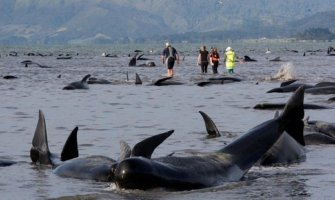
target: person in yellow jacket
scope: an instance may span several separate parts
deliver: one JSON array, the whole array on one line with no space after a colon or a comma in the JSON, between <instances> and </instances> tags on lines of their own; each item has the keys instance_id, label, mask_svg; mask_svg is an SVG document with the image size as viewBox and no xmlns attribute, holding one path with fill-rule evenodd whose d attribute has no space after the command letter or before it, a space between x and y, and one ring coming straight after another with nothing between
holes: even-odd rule
<instances>
[{"instance_id":1,"label":"person in yellow jacket","mask_svg":"<svg viewBox=\"0 0 335 200\"><path fill-rule=\"evenodd\" d=\"M231 47L227 47L226 50L226 51L224 55L224 60L226 67L227 70L229 74L233 74L234 73L235 63L236 58L235 53Z\"/></svg>"}]
</instances>

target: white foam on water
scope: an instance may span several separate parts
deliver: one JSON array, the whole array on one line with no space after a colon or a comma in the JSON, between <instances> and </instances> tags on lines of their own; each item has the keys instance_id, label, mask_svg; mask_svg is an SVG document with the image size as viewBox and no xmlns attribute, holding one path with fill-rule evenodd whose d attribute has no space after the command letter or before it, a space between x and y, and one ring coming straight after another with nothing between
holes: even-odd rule
<instances>
[{"instance_id":1,"label":"white foam on water","mask_svg":"<svg viewBox=\"0 0 335 200\"><path fill-rule=\"evenodd\" d=\"M275 74L273 78L284 81L295 79L297 78L295 67L293 63L289 62L282 65L277 73L278 74Z\"/></svg>"}]
</instances>

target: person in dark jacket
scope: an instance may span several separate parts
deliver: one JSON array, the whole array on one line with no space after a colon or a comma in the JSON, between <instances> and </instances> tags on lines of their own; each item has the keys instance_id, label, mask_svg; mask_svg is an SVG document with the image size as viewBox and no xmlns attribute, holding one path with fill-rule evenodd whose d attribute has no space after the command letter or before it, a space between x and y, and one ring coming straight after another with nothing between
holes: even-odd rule
<instances>
[{"instance_id":1,"label":"person in dark jacket","mask_svg":"<svg viewBox=\"0 0 335 200\"><path fill-rule=\"evenodd\" d=\"M201 69L202 73L207 73L207 69L209 62L210 58L209 60L209 53L206 49L206 46L202 46L200 49L198 57L197 64L201 66Z\"/></svg>"},{"instance_id":2,"label":"person in dark jacket","mask_svg":"<svg viewBox=\"0 0 335 200\"><path fill-rule=\"evenodd\" d=\"M210 53L210 58L212 66L213 74L217 74L218 72L218 68L220 57L216 47L215 46L212 50L211 55Z\"/></svg>"}]
</instances>

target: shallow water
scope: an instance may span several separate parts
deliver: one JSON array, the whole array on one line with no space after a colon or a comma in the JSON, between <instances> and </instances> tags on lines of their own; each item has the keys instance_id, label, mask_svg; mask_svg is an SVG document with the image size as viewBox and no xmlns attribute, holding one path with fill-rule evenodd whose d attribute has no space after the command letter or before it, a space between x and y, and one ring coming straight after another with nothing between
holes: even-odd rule
<instances>
[{"instance_id":1,"label":"shallow water","mask_svg":"<svg viewBox=\"0 0 335 200\"><path fill-rule=\"evenodd\" d=\"M196 65L196 45L176 45L177 49L182 51L185 58L175 69L175 78L185 85L157 87L148 85L154 80L166 75L165 67L159 63L158 52L144 56L152 59L158 66L153 68L143 67L128 67L128 51L135 49L152 49L147 46L123 46L118 48L96 47L9 47L1 49L0 66L0 76L15 75L18 79L10 80L0 79L1 102L0 107L1 129L0 159L7 159L17 161L16 165L0 168L0 191L2 199L43 199L69 197L65 199L87 198L98 199L223 199L332 199L333 188L335 180L335 161L334 157L335 145L307 146L307 161L287 167L252 168L244 180L215 187L200 190L177 192L170 192L162 190L145 191L118 190L113 184L59 177L52 173L51 167L36 166L30 162L29 152L38 117L38 110L42 109L46 118L50 150L54 153L60 153L66 138L74 126L79 126L78 141L80 155L103 155L117 158L119 154L119 140L125 140L131 145L149 136L174 129L175 133L154 151L154 157L163 156L179 150L189 149L206 152L216 150L260 123L273 117L274 111L255 110L251 107L259 103L275 103L285 102L291 94L266 93L266 91L279 86L279 81L265 79L276 74L280 67L289 63L294 67L297 78L302 82L313 84L322 81L334 81L335 68L334 63L335 57L325 56L325 52L318 52L314 55L301 56L304 51L309 50L326 49L331 43L306 43L278 44L273 46L272 54L265 54L265 48L270 44L247 44L243 43L234 45L239 56L248 55L259 62L237 64L236 72L244 81L237 83L199 87L194 83L213 76L212 74L200 75L200 69ZM91 85L89 90L66 91L61 89L68 83L79 80L87 74L112 81L113 85ZM206 112L216 123L220 131L229 131L230 135L206 140L204 124L198 110ZM306 110L304 114L314 120L334 121L334 109L326 110ZM335 107L333 103L326 100L334 95L315 95L305 94L305 102ZM53 68L41 68L34 66L26 68L20 62L24 60L30 60ZM74 57L69 60L56 60L56 53L71 53ZM119 57L113 58L100 57L101 53L109 50L115 52ZM24 56L29 52L53 53L53 56ZM141 76L144 85L133 85L136 72ZM19 52L19 57L5 56L12 50ZM267 60L281 55L282 62L271 62ZM289 52L286 48L299 50L299 53ZM223 73L223 66L219 65L219 73ZM161 51L155 45L154 50ZM130 81L126 81L127 73Z\"/></svg>"}]
</instances>

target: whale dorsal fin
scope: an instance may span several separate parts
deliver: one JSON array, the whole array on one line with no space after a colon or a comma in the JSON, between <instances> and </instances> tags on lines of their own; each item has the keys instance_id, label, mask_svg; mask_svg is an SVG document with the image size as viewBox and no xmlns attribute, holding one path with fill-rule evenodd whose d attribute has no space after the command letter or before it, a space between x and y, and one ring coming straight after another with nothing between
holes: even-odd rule
<instances>
[{"instance_id":1,"label":"whale dorsal fin","mask_svg":"<svg viewBox=\"0 0 335 200\"><path fill-rule=\"evenodd\" d=\"M291 136L299 143L302 145L305 145L304 137L303 133L304 125L303 119L304 115L304 108L303 104L304 96L304 86L300 86L295 92L294 95L290 98L285 106L283 111L279 117L280 117L285 120L289 121L285 127L285 131Z\"/></svg>"},{"instance_id":2,"label":"whale dorsal fin","mask_svg":"<svg viewBox=\"0 0 335 200\"><path fill-rule=\"evenodd\" d=\"M34 162L38 162L41 164L52 164L50 156L51 156L49 149L47 137L45 118L43 113L40 109L39 112L39 117L32 142L32 147L30 151L30 156L32 161Z\"/></svg>"},{"instance_id":3,"label":"whale dorsal fin","mask_svg":"<svg viewBox=\"0 0 335 200\"><path fill-rule=\"evenodd\" d=\"M304 123L301 119L300 121L296 120L298 121L294 121L288 124L285 130L288 134L294 138L297 142L304 146L305 146L305 142L303 130L304 128Z\"/></svg>"},{"instance_id":4,"label":"whale dorsal fin","mask_svg":"<svg viewBox=\"0 0 335 200\"><path fill-rule=\"evenodd\" d=\"M135 84L142 84L142 81L139 75L136 73Z\"/></svg>"},{"instance_id":5,"label":"whale dorsal fin","mask_svg":"<svg viewBox=\"0 0 335 200\"><path fill-rule=\"evenodd\" d=\"M209 136L213 137L217 137L221 136L221 135L217 128L215 124L209 116L205 113L201 111L199 111L199 112L203 118L205 123L206 129Z\"/></svg>"},{"instance_id":6,"label":"whale dorsal fin","mask_svg":"<svg viewBox=\"0 0 335 200\"><path fill-rule=\"evenodd\" d=\"M136 52L134 56L133 56L129 62L128 66L136 66L136 58L138 54L138 52Z\"/></svg>"},{"instance_id":7,"label":"whale dorsal fin","mask_svg":"<svg viewBox=\"0 0 335 200\"><path fill-rule=\"evenodd\" d=\"M125 141L121 140L120 143L120 151L121 149L120 155L118 160L121 161L125 159L130 157L131 155L131 149L130 147Z\"/></svg>"},{"instance_id":8,"label":"whale dorsal fin","mask_svg":"<svg viewBox=\"0 0 335 200\"><path fill-rule=\"evenodd\" d=\"M163 82L172 78L172 76L168 76L170 77L165 77L158 80L153 84L157 86L158 86Z\"/></svg>"},{"instance_id":9,"label":"whale dorsal fin","mask_svg":"<svg viewBox=\"0 0 335 200\"><path fill-rule=\"evenodd\" d=\"M135 145L132 150L131 155L132 156L141 156L150 159L153 152L158 146L174 132L174 130L170 130L170 131L165 132L145 139Z\"/></svg>"},{"instance_id":10,"label":"whale dorsal fin","mask_svg":"<svg viewBox=\"0 0 335 200\"><path fill-rule=\"evenodd\" d=\"M77 137L78 127L75 127L68 137L66 141L62 151L61 154L61 161L64 161L69 160L75 158L79 156L78 148Z\"/></svg>"},{"instance_id":11,"label":"whale dorsal fin","mask_svg":"<svg viewBox=\"0 0 335 200\"><path fill-rule=\"evenodd\" d=\"M87 82L88 78L92 75L88 74L81 80L81 83L83 83Z\"/></svg>"}]
</instances>

